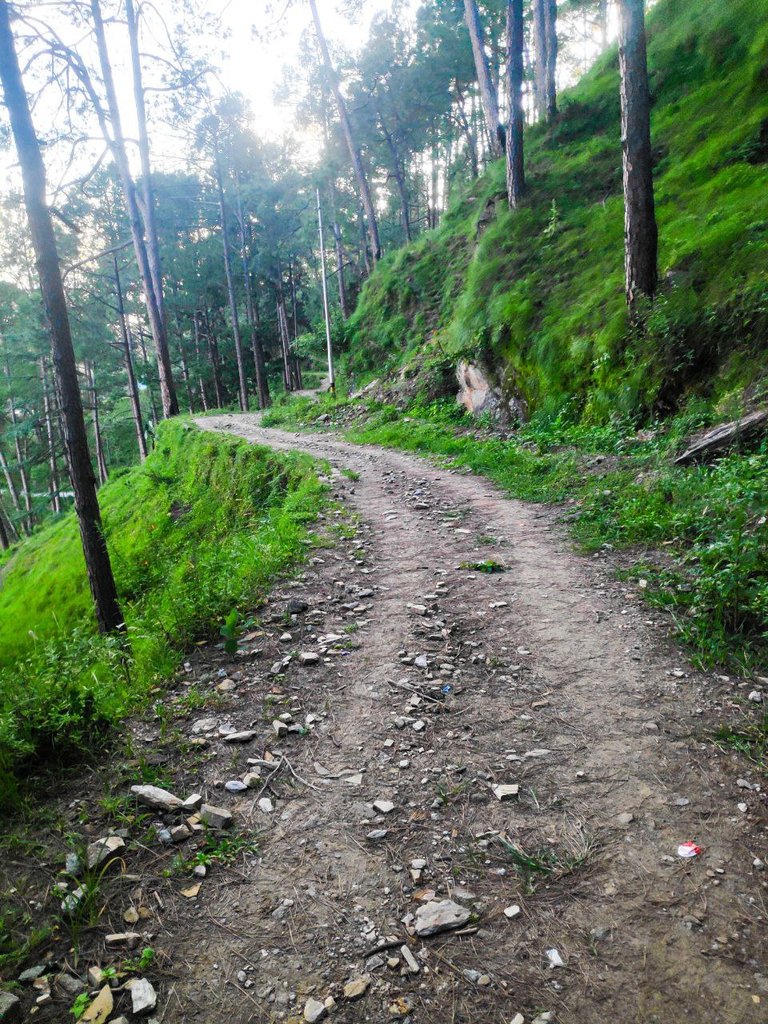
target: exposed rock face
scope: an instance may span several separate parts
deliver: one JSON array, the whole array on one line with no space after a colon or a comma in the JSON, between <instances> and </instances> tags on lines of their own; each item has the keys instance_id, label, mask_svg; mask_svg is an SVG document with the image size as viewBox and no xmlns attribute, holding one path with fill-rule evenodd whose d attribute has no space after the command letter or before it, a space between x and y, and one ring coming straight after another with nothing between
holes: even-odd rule
<instances>
[{"instance_id":1,"label":"exposed rock face","mask_svg":"<svg viewBox=\"0 0 768 1024\"><path fill-rule=\"evenodd\" d=\"M519 420L523 421L526 417L525 401L516 397L506 397L500 387L492 381L489 374L477 364L462 361L457 365L456 376L459 386L457 401L461 404L473 415L488 414L494 419L504 424Z\"/></svg>"}]
</instances>

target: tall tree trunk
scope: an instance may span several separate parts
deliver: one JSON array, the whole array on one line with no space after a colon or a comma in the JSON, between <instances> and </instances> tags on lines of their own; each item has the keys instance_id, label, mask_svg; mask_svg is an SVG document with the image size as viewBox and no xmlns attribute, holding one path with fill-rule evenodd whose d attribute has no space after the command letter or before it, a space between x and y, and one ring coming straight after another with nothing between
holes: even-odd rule
<instances>
[{"instance_id":1,"label":"tall tree trunk","mask_svg":"<svg viewBox=\"0 0 768 1024\"><path fill-rule=\"evenodd\" d=\"M131 172L123 133L120 113L99 0L91 0L91 9L111 126L111 135L102 112L102 132L110 148L120 176L133 243L143 287L151 331L156 349L161 396L164 416L169 417L178 414L179 410L173 379L166 327L162 310L158 303L149 255L144 233L145 228L139 207L136 188ZM97 112L101 109L97 102Z\"/></svg>"},{"instance_id":2,"label":"tall tree trunk","mask_svg":"<svg viewBox=\"0 0 768 1024\"><path fill-rule=\"evenodd\" d=\"M455 90L457 102L457 116L460 126L465 137L469 159L471 176L473 180L477 178L479 174L479 167L476 141L464 108L464 98L458 80L455 83Z\"/></svg>"},{"instance_id":3,"label":"tall tree trunk","mask_svg":"<svg viewBox=\"0 0 768 1024\"><path fill-rule=\"evenodd\" d=\"M221 373L221 359L217 341L213 331L210 314L207 306L204 311L204 316L206 328L206 335L210 362L212 367L214 383L214 389L216 400L216 408L222 408L224 404L224 392Z\"/></svg>"},{"instance_id":4,"label":"tall tree trunk","mask_svg":"<svg viewBox=\"0 0 768 1024\"><path fill-rule=\"evenodd\" d=\"M235 349L239 386L239 403L242 411L248 411L249 406L247 382L240 331L237 304L231 262L227 216L220 159L218 148L215 148L215 176L217 188L222 236L223 258Z\"/></svg>"},{"instance_id":5,"label":"tall tree trunk","mask_svg":"<svg viewBox=\"0 0 768 1024\"><path fill-rule=\"evenodd\" d=\"M46 202L46 183L45 170L22 81L10 25L9 6L6 0L0 0L0 75L22 173L25 201L43 301L51 336L54 363L58 380L64 437L85 561L99 628L105 632L118 629L123 621L106 543L103 533L87 437L65 296L51 217Z\"/></svg>"},{"instance_id":6,"label":"tall tree trunk","mask_svg":"<svg viewBox=\"0 0 768 1024\"><path fill-rule=\"evenodd\" d=\"M94 372L92 363L86 362L85 367L87 380L88 380L93 400L93 424L98 474L100 484L106 484L108 477L108 473L101 429L98 390L96 386Z\"/></svg>"},{"instance_id":7,"label":"tall tree trunk","mask_svg":"<svg viewBox=\"0 0 768 1024\"><path fill-rule=\"evenodd\" d=\"M201 369L202 363L200 344L200 333L198 315L196 310L193 314L193 326L195 347L196 361L198 369L198 390L203 411L207 412L209 408Z\"/></svg>"},{"instance_id":8,"label":"tall tree trunk","mask_svg":"<svg viewBox=\"0 0 768 1024\"><path fill-rule=\"evenodd\" d=\"M138 141L142 178L143 206L142 210L149 267L157 307L161 318L165 321L165 316L159 241L156 221L145 101L138 36L138 21L135 10L133 0L125 0L126 16L131 56L135 106L137 115Z\"/></svg>"},{"instance_id":9,"label":"tall tree trunk","mask_svg":"<svg viewBox=\"0 0 768 1024\"><path fill-rule=\"evenodd\" d=\"M45 357L41 356L39 361L41 386L43 401L43 410L46 442L48 450L49 476L49 489L51 497L51 508L54 513L59 513L61 509L59 476L56 455L55 438L48 383Z\"/></svg>"},{"instance_id":10,"label":"tall tree trunk","mask_svg":"<svg viewBox=\"0 0 768 1024\"><path fill-rule=\"evenodd\" d=\"M283 359L283 371L284 383L286 391L293 391L293 377L291 363L290 341L289 339L282 290L279 290L276 306L278 332L280 340Z\"/></svg>"},{"instance_id":11,"label":"tall tree trunk","mask_svg":"<svg viewBox=\"0 0 768 1024\"><path fill-rule=\"evenodd\" d=\"M334 214L334 219L332 223L332 231L334 239L337 269L337 282L339 297L340 312L344 321L348 316L348 307L346 285L344 273L345 260L342 235L340 226ZM409 238L409 234L405 236Z\"/></svg>"},{"instance_id":12,"label":"tall tree trunk","mask_svg":"<svg viewBox=\"0 0 768 1024\"><path fill-rule=\"evenodd\" d=\"M316 0L309 0L321 54L327 73L330 86L334 94L342 128L360 193L360 198L366 213L372 256L374 263L378 261L381 255L381 250L376 213L370 189L363 165L361 155L355 139L349 114L330 55L317 10Z\"/></svg>"},{"instance_id":13,"label":"tall tree trunk","mask_svg":"<svg viewBox=\"0 0 768 1024\"><path fill-rule=\"evenodd\" d=\"M634 310L640 295L653 296L657 285L657 264L658 232L655 213L650 125L650 108L644 16L644 0L620 0L619 58L621 79L621 112L625 214L625 261L626 297L630 310Z\"/></svg>"},{"instance_id":14,"label":"tall tree trunk","mask_svg":"<svg viewBox=\"0 0 768 1024\"><path fill-rule=\"evenodd\" d=\"M8 460L1 446L0 448L0 464L6 481L6 485L10 496L13 508L20 520L21 505L17 488Z\"/></svg>"},{"instance_id":15,"label":"tall tree trunk","mask_svg":"<svg viewBox=\"0 0 768 1024\"><path fill-rule=\"evenodd\" d=\"M534 73L534 96L537 119L542 119L546 116L547 102L547 22L545 9L549 0L532 0L533 30L535 56Z\"/></svg>"},{"instance_id":16,"label":"tall tree trunk","mask_svg":"<svg viewBox=\"0 0 768 1024\"><path fill-rule=\"evenodd\" d=\"M141 461L148 456L138 388L134 368L131 347L131 340L125 311L122 287L120 279L118 261L115 253L113 261L115 288L120 326L123 358L127 381L127 388Z\"/></svg>"},{"instance_id":17,"label":"tall tree trunk","mask_svg":"<svg viewBox=\"0 0 768 1024\"><path fill-rule=\"evenodd\" d=\"M159 421L158 411L156 406L152 384L150 366L145 342L146 338L143 328L139 327L139 339L146 378L146 385L153 425L156 425Z\"/></svg>"},{"instance_id":18,"label":"tall tree trunk","mask_svg":"<svg viewBox=\"0 0 768 1024\"><path fill-rule=\"evenodd\" d=\"M490 140L491 153L494 158L501 156L504 151L504 130L500 124L497 92L491 76L485 49L483 29L476 0L464 0L465 18L471 41L477 77Z\"/></svg>"},{"instance_id":19,"label":"tall tree trunk","mask_svg":"<svg viewBox=\"0 0 768 1024\"><path fill-rule=\"evenodd\" d=\"M10 522L7 518L1 500L0 501L0 550L7 550L11 545L12 540L10 530Z\"/></svg>"},{"instance_id":20,"label":"tall tree trunk","mask_svg":"<svg viewBox=\"0 0 768 1024\"><path fill-rule=\"evenodd\" d=\"M431 202L430 202L432 214L431 219L433 228L437 227L439 223L439 146L434 121L431 130L432 139L431 150Z\"/></svg>"},{"instance_id":21,"label":"tall tree trunk","mask_svg":"<svg viewBox=\"0 0 768 1024\"><path fill-rule=\"evenodd\" d=\"M412 240L409 203L409 198L402 167L402 160L396 143L385 121L380 107L378 107L379 121L391 158L392 170L396 183L400 200L402 224L406 243ZM334 238L335 236L335 215L334 217Z\"/></svg>"},{"instance_id":22,"label":"tall tree trunk","mask_svg":"<svg viewBox=\"0 0 768 1024\"><path fill-rule=\"evenodd\" d=\"M507 189L509 205L512 209L518 206L525 190L524 147L524 115L522 105L522 89L524 74L523 54L524 34L523 0L508 0L506 15L506 54L509 120L506 138L507 172Z\"/></svg>"},{"instance_id":23,"label":"tall tree trunk","mask_svg":"<svg viewBox=\"0 0 768 1024\"><path fill-rule=\"evenodd\" d=\"M30 533L34 524L34 520L32 512L32 499L25 454L18 428L19 424L16 412L14 395L10 389L11 376L9 363L6 356L4 369L9 388L9 396L8 401L10 422L13 429L14 445L18 475L20 483L20 492L25 514L22 522L25 533Z\"/></svg>"},{"instance_id":24,"label":"tall tree trunk","mask_svg":"<svg viewBox=\"0 0 768 1024\"><path fill-rule=\"evenodd\" d=\"M260 409L267 409L270 404L269 388L263 347L259 334L249 266L245 219L240 192L239 181L236 181L237 217L239 233L241 265L242 269L244 290L246 301L246 314L251 334L251 347L255 370L258 404Z\"/></svg>"},{"instance_id":25,"label":"tall tree trunk","mask_svg":"<svg viewBox=\"0 0 768 1024\"><path fill-rule=\"evenodd\" d=\"M551 121L557 116L557 97L556 76L558 52L557 23L557 0L544 0L544 6L546 41L546 60L545 101L547 118Z\"/></svg>"}]
</instances>

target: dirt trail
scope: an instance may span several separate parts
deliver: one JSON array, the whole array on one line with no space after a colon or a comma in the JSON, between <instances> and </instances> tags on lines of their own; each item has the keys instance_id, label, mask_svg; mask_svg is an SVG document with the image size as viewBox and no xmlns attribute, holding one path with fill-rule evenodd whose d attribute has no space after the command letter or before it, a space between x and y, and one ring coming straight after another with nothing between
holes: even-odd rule
<instances>
[{"instance_id":1,"label":"dirt trail","mask_svg":"<svg viewBox=\"0 0 768 1024\"><path fill-rule=\"evenodd\" d=\"M361 518L356 539L319 554L292 593L305 599L324 625L291 626L294 649L315 650L329 631L355 641L351 649L306 667L294 660L279 675L289 708L323 715L310 735L271 736L261 708L271 677L263 675L237 710L238 721L260 719L266 748L285 752L298 779L283 772L273 785L274 813L260 813L251 794L232 808L258 831L259 853L248 869L209 889L203 906L179 909L175 924L166 920L164 940L188 963L175 980L164 1021L300 1021L307 998L337 997L331 1020L501 1023L522 1017L571 1024L668 1024L689 1019L748 1024L766 1020L766 872L759 869L761 793L748 764L716 752L704 735L733 692L714 676L695 673L666 639L666 624L638 600L635 585L621 585L593 561L573 554L549 511L507 499L482 479L434 467L403 454L351 445L329 437L261 429L255 415L200 419L203 429L225 431L277 448L307 451L359 476L333 479L347 507ZM467 928L424 939L409 937L406 925L433 892L473 911ZM371 985L358 1002L343 999L343 982L367 973ZM491 558L508 569L491 575L459 567ZM694 839L705 852L691 861L678 858L677 847ZM519 784L519 795L500 803L491 788L499 784ZM406 943L419 971L410 971L398 948ZM546 951L556 949L565 966L551 967ZM395 809L377 814L375 800L390 800ZM360 776L328 777L349 767ZM502 912L513 904L522 910L510 919ZM375 953L387 936L395 947ZM242 768L243 750L231 759Z\"/></svg>"}]
</instances>

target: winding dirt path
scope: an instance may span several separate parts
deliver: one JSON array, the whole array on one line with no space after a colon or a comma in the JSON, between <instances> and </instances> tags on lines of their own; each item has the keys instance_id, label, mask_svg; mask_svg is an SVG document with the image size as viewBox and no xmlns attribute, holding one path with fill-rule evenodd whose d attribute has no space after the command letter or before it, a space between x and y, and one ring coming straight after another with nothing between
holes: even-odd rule
<instances>
[{"instance_id":1,"label":"winding dirt path","mask_svg":"<svg viewBox=\"0 0 768 1024\"><path fill-rule=\"evenodd\" d=\"M306 1000L336 997L330 1020L494 1023L553 1020L563 1024L674 1024L687 1020L753 1024L766 1020L766 873L753 863L765 854L765 797L747 763L715 751L706 731L741 693L716 676L695 673L666 638L667 624L640 602L635 586L617 583L598 560L575 556L549 511L505 498L486 481L391 451L355 446L325 435L298 435L260 428L257 417L225 415L198 420L203 429L229 432L275 448L306 451L357 477L333 476L339 498L360 519L355 537L315 559L297 587L324 626L296 623L302 649L324 653L316 667L292 661L279 676L294 708L320 715L311 735L275 739L297 775L273 786L274 813L259 813L252 798L240 807L259 832L259 857L241 879L210 896L196 923L186 911L178 923L190 971L176 983L164 1020L302 1021ZM423 939L408 934L414 912L435 894L473 911L467 928ZM360 974L371 978L361 1000L344 999L342 985ZM682 860L676 850L687 839L704 848L701 856ZM340 654L322 634L333 631L355 641ZM491 559L508 570L491 574L461 567ZM492 786L518 784L518 796L499 801Z\"/></svg>"}]
</instances>

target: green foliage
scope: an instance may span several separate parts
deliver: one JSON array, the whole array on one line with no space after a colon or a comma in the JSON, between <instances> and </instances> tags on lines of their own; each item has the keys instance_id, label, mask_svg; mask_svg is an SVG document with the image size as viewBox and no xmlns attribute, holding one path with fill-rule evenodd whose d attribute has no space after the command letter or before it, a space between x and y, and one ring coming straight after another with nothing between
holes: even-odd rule
<instances>
[{"instance_id":1,"label":"green foliage","mask_svg":"<svg viewBox=\"0 0 768 1024\"><path fill-rule=\"evenodd\" d=\"M623 297L623 225L618 70L615 50L606 53L579 83L561 97L561 113L553 125L531 127L526 135L529 192L521 209L512 212L506 206L503 162L499 161L454 204L439 228L383 259L367 283L348 326L348 366L359 372L390 370L430 347L494 364L508 393L522 399L532 411L555 411L570 400L585 420L604 423L618 415L647 415L679 408L690 391L716 395L763 373L768 317L768 196L765 186L768 35L763 9L749 0L662 0L649 11L649 66L654 105L652 132L657 157L656 196L660 235L661 294L638 328L630 327ZM495 213L478 238L478 220L491 202Z\"/></svg>"},{"instance_id":2,"label":"green foliage","mask_svg":"<svg viewBox=\"0 0 768 1024\"><path fill-rule=\"evenodd\" d=\"M237 651L239 631L239 624L240 616L237 608L233 608L226 617L223 624L220 629L220 634L224 639L224 650L229 654L233 654Z\"/></svg>"},{"instance_id":3,"label":"green foliage","mask_svg":"<svg viewBox=\"0 0 768 1024\"><path fill-rule=\"evenodd\" d=\"M236 643L236 614L255 605L275 575L304 555L307 525L321 506L322 490L308 457L277 454L242 441L199 431L182 421L163 423L156 448L144 464L109 482L100 492L105 528L127 625L127 639L96 634L77 527L72 514L42 530L18 547L0 574L0 804L14 797L16 772L33 757L59 760L87 754L106 727L122 718L148 690L169 676L190 644L229 628Z\"/></svg>"}]
</instances>

